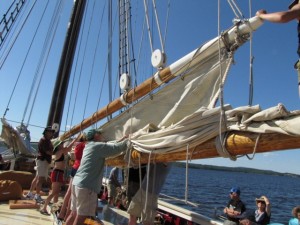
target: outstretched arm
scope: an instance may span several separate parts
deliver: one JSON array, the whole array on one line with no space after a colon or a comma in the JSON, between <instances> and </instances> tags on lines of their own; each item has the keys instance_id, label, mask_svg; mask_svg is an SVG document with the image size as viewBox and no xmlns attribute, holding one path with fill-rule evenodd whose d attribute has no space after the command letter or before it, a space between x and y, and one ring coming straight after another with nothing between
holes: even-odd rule
<instances>
[{"instance_id":1,"label":"outstretched arm","mask_svg":"<svg viewBox=\"0 0 300 225\"><path fill-rule=\"evenodd\" d=\"M292 9L286 11L282 11L278 12L268 13L264 10L261 10L257 11L256 16L260 17L261 19L269 21L275 23L286 23L292 20L297 19L299 20L300 18L300 4L296 4Z\"/></svg>"}]
</instances>

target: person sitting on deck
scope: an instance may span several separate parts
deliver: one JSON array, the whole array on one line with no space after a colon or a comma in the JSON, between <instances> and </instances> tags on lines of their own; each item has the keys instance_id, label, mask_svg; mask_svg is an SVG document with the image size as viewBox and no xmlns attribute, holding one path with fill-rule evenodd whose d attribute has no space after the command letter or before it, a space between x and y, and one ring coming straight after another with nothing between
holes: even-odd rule
<instances>
[{"instance_id":1,"label":"person sitting on deck","mask_svg":"<svg viewBox=\"0 0 300 225\"><path fill-rule=\"evenodd\" d=\"M292 211L292 214L294 218L290 219L288 225L299 225L300 221L300 206L296 206L298 207L294 207Z\"/></svg>"},{"instance_id":2,"label":"person sitting on deck","mask_svg":"<svg viewBox=\"0 0 300 225\"><path fill-rule=\"evenodd\" d=\"M225 208L224 207L224 212L227 216L227 220L224 221L224 225L235 225L239 224L239 220L240 215L246 211L246 209L245 204L241 201L240 196L240 189L237 187L232 187L230 191L230 199L227 204Z\"/></svg>"}]
</instances>

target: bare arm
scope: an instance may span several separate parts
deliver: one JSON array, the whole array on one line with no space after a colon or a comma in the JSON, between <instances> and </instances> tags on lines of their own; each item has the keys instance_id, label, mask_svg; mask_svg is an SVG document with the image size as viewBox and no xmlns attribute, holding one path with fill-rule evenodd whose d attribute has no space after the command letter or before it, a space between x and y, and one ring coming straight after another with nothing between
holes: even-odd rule
<instances>
[{"instance_id":1,"label":"bare arm","mask_svg":"<svg viewBox=\"0 0 300 225\"><path fill-rule=\"evenodd\" d=\"M261 196L264 198L266 205L266 209L265 209L267 214L270 216L271 214L271 205L269 199L265 196Z\"/></svg>"},{"instance_id":2,"label":"bare arm","mask_svg":"<svg viewBox=\"0 0 300 225\"><path fill-rule=\"evenodd\" d=\"M286 23L291 21L295 19L300 19L300 4L296 4L291 10L286 11L282 11L278 12L268 13L264 10L261 10L257 11L256 16L260 17L261 19L269 21L275 23Z\"/></svg>"}]
</instances>

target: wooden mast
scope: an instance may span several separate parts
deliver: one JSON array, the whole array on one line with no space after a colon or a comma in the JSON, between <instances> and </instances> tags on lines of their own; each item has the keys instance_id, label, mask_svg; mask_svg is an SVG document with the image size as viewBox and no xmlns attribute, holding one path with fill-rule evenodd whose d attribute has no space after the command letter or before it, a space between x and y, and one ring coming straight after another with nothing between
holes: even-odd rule
<instances>
[{"instance_id":1,"label":"wooden mast","mask_svg":"<svg viewBox=\"0 0 300 225\"><path fill-rule=\"evenodd\" d=\"M59 67L55 85L52 97L51 104L49 111L48 117L47 126L51 126L54 124L60 125L63 114L64 107L69 81L72 66L76 47L78 38L83 16L86 3L86 0L76 0L73 8L72 15L70 21L70 25L68 29L62 53ZM56 132L55 137L59 136Z\"/></svg>"},{"instance_id":2,"label":"wooden mast","mask_svg":"<svg viewBox=\"0 0 300 225\"><path fill-rule=\"evenodd\" d=\"M272 133L273 134L262 134L259 138L255 153L260 153L274 151L294 149L300 148L300 137L296 137L277 133L276 134ZM232 157L233 156L251 154L254 152L256 141L259 134L255 133L245 132L236 131L231 133L228 137L226 141L226 148ZM189 153L188 160L212 158L217 157L221 157L218 152L215 145L215 137L199 145L194 148L189 148ZM151 154L151 162L164 162L183 161L187 159L187 149L182 149L181 151L164 154ZM106 164L110 166L127 166L128 162L124 161L124 155L117 156L119 157L111 158L106 160ZM149 155L144 153L140 153L141 164L148 163ZM136 159L131 159L133 163L138 164L139 160L138 158Z\"/></svg>"}]
</instances>

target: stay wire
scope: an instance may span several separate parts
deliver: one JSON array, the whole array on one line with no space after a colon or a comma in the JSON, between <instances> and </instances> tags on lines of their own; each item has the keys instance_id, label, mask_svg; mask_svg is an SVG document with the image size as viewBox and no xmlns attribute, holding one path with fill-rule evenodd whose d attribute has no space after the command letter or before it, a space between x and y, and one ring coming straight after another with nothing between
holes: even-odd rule
<instances>
[{"instance_id":1,"label":"stay wire","mask_svg":"<svg viewBox=\"0 0 300 225\"><path fill-rule=\"evenodd\" d=\"M253 43L252 32L250 32L250 43L249 47L250 61L249 82L249 98L248 105L251 106L252 106L253 102L254 89L254 85L253 68L253 63L254 59L253 52ZM249 0L249 17L251 17L252 13L252 2L253 1Z\"/></svg>"},{"instance_id":2,"label":"stay wire","mask_svg":"<svg viewBox=\"0 0 300 225\"><path fill-rule=\"evenodd\" d=\"M16 88L21 75L21 72L19 72L17 79L15 83L11 94L8 102L7 105L6 109L4 113L3 118L5 118L6 114L9 109L10 103L14 94ZM12 47L17 39L17 38L19 35L22 29L21 28L12 43L11 47L6 55L4 59L0 64L0 69L1 69L8 56L10 51L11 51ZM28 14L27 15L27 16L22 25L22 28L24 27L24 25L32 11L33 8L37 1L35 1L30 10ZM25 61L24 59L23 64L21 69L21 71L24 66ZM30 51L27 51L27 57L29 52ZM32 43L31 44L32 46Z\"/></svg>"},{"instance_id":3,"label":"stay wire","mask_svg":"<svg viewBox=\"0 0 300 225\"><path fill-rule=\"evenodd\" d=\"M157 27L160 41L163 54L165 52L164 49L164 43L163 43L161 31L159 22L158 13L157 15L156 1L154 0L152 0L154 11L155 16L156 20Z\"/></svg>"},{"instance_id":4,"label":"stay wire","mask_svg":"<svg viewBox=\"0 0 300 225\"><path fill-rule=\"evenodd\" d=\"M36 79L37 81L38 74L36 73L33 79L33 80L27 100L23 114L22 118L22 122L24 121L27 111L27 110L29 106L30 99L31 99L35 84L36 84ZM27 61L27 58L29 54L31 51L33 43L35 42L36 36L40 27L42 20L42 19L40 19L37 27L35 31L34 35L32 39L28 50L24 60L20 72L19 70L19 75L22 73L23 69L24 66ZM48 5L49 4L49 0L48 0L46 4L42 14L42 18L44 18L45 13ZM44 49L43 47L42 54L43 56L44 50ZM40 63L40 61L38 64L39 67ZM45 46L45 42L46 42L45 40L44 44ZM41 61L41 58L40 59ZM39 83L40 85L40 82ZM29 121L28 122L29 124Z\"/></svg>"},{"instance_id":5,"label":"stay wire","mask_svg":"<svg viewBox=\"0 0 300 225\"><path fill-rule=\"evenodd\" d=\"M56 3L55 12L53 17L52 18L50 23L51 25L47 32L45 42L44 40L43 48L38 65L38 67L36 70L36 76L39 72L39 81L37 86L36 89L34 98L33 98L31 107L27 121L27 124L29 124L32 114L35 104L34 104L37 97L37 95L39 91L41 82L44 76L44 72L49 55L52 48L53 43L55 34L58 26L58 22L61 16L61 13L65 0L60 2ZM40 71L42 67L43 64L43 68L42 71ZM58 15L60 16L55 16Z\"/></svg>"},{"instance_id":6,"label":"stay wire","mask_svg":"<svg viewBox=\"0 0 300 225\"><path fill-rule=\"evenodd\" d=\"M26 17L23 22L20 26L21 26L19 30L18 31L18 32L13 39L10 46L7 51L4 55L4 59L0 61L0 69L2 69L2 67L4 64L7 58L15 43L19 36L19 35L24 27L34 7L37 1L38 0L35 0L33 4L29 10L29 11Z\"/></svg>"},{"instance_id":7,"label":"stay wire","mask_svg":"<svg viewBox=\"0 0 300 225\"><path fill-rule=\"evenodd\" d=\"M150 28L149 17L148 12L148 8L146 0L144 0L144 6L146 19L148 32L149 39L151 51L152 53L154 50L152 40L151 30Z\"/></svg>"}]
</instances>

